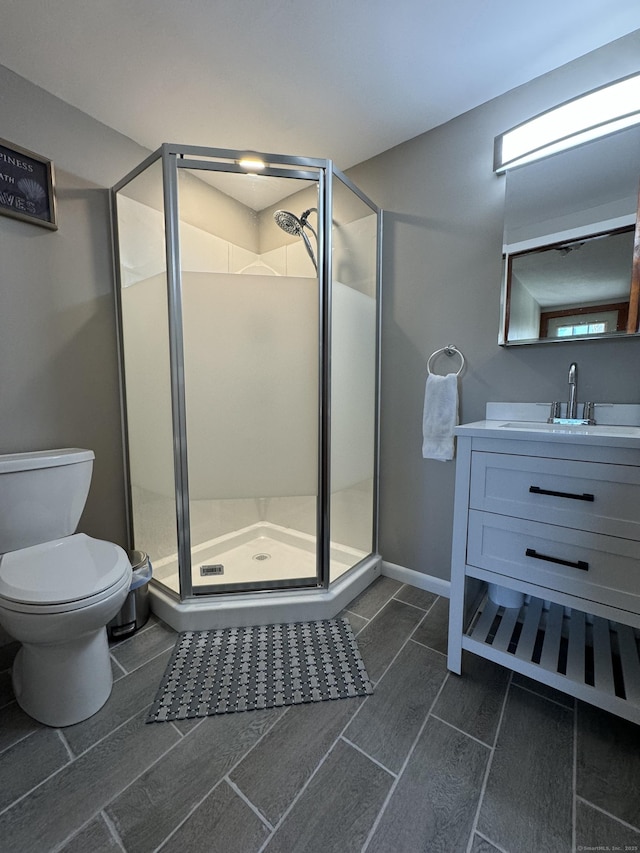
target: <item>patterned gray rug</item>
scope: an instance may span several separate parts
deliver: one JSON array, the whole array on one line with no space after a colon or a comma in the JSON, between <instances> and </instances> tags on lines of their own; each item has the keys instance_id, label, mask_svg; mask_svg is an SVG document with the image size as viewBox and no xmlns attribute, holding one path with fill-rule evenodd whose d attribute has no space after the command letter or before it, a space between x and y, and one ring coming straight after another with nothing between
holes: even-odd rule
<instances>
[{"instance_id":1,"label":"patterned gray rug","mask_svg":"<svg viewBox=\"0 0 640 853\"><path fill-rule=\"evenodd\" d=\"M180 634L147 719L150 723L345 698L371 694L373 690L349 622L343 618L281 625L184 632Z\"/></svg>"}]
</instances>

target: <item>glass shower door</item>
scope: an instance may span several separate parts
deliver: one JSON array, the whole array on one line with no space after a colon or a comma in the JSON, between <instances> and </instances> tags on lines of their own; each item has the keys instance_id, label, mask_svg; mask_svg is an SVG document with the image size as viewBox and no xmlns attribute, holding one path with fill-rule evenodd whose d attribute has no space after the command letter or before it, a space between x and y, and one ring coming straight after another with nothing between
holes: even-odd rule
<instances>
[{"instance_id":1,"label":"glass shower door","mask_svg":"<svg viewBox=\"0 0 640 853\"><path fill-rule=\"evenodd\" d=\"M246 174L224 174L227 194L214 187L217 175L181 165L178 171L178 201L182 326L192 588L193 594L318 585L317 549L319 361L319 281L303 241L286 235L275 224L272 207L261 211L237 200L231 182L247 183ZM317 184L291 179L292 191L309 196L309 207L317 207Z\"/></svg>"}]
</instances>

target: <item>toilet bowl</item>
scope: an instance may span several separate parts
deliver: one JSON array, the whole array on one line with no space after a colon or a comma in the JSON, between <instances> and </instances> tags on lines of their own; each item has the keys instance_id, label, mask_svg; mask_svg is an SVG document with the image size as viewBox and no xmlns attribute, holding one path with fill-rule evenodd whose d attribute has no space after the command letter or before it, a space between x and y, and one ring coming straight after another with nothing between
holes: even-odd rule
<instances>
[{"instance_id":1,"label":"toilet bowl","mask_svg":"<svg viewBox=\"0 0 640 853\"><path fill-rule=\"evenodd\" d=\"M91 716L105 703L111 691L112 677L105 625L116 615L127 596L131 579L131 566L125 551L116 545L80 534L70 536L5 554L0 557L0 623L22 645L13 664L12 679L16 699L25 712L39 721L52 726L68 726Z\"/></svg>"},{"instance_id":2,"label":"toilet bowl","mask_svg":"<svg viewBox=\"0 0 640 853\"><path fill-rule=\"evenodd\" d=\"M47 725L59 727L75 724L96 713L108 699L112 688L112 673L105 625L117 614L128 594L133 569L125 551L117 545L74 532L88 494L93 452L73 449L31 454L0 455L0 517L4 506L10 506L11 522L0 523L0 624L22 645L13 663L12 678L17 702L27 714ZM30 514L30 523L24 520L22 512ZM54 531L58 538L49 538Z\"/></svg>"}]
</instances>

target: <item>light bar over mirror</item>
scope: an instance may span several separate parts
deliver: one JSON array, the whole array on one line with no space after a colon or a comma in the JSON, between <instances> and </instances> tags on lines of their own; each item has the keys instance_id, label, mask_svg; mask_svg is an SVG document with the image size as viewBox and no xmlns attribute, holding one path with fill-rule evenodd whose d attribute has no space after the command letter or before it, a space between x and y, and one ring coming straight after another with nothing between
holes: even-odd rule
<instances>
[{"instance_id":1,"label":"light bar over mirror","mask_svg":"<svg viewBox=\"0 0 640 853\"><path fill-rule=\"evenodd\" d=\"M494 147L494 170L499 173L640 123L640 72L594 90L551 109L527 121L496 137Z\"/></svg>"}]
</instances>

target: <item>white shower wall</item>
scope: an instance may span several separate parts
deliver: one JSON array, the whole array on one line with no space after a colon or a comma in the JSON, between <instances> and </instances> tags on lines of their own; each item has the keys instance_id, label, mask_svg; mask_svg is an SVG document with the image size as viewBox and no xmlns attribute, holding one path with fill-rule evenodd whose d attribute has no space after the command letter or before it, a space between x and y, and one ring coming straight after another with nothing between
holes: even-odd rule
<instances>
[{"instance_id":1,"label":"white shower wall","mask_svg":"<svg viewBox=\"0 0 640 853\"><path fill-rule=\"evenodd\" d=\"M286 245L262 254L216 236L198 227L182 222L180 228L182 269L191 272L237 273L242 272L298 276L315 278L315 272L302 242ZM164 217L161 212L119 193L118 200L119 244L122 288L165 271Z\"/></svg>"}]
</instances>

